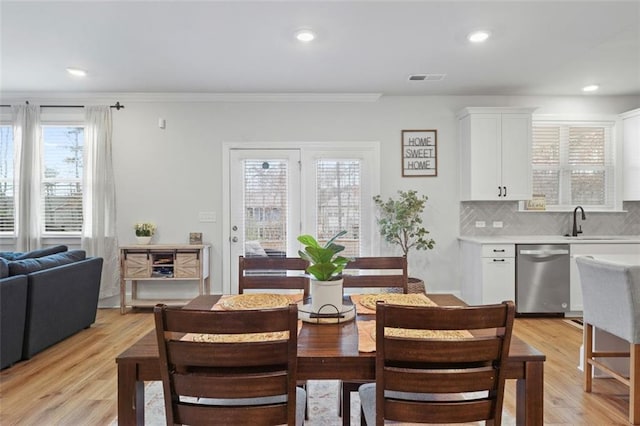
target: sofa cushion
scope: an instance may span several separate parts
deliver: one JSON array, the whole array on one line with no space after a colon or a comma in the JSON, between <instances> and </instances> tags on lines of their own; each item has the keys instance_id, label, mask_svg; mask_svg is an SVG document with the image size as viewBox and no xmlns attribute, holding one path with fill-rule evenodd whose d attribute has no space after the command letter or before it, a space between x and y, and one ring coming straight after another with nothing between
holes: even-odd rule
<instances>
[{"instance_id":1,"label":"sofa cushion","mask_svg":"<svg viewBox=\"0 0 640 426\"><path fill-rule=\"evenodd\" d=\"M37 258L43 257L58 253L65 252L69 249L66 245L58 245L55 246L44 248L23 253L21 253L17 256L11 260L19 260Z\"/></svg>"},{"instance_id":2,"label":"sofa cushion","mask_svg":"<svg viewBox=\"0 0 640 426\"><path fill-rule=\"evenodd\" d=\"M9 261L4 258L0 257L0 279L5 278L9 276L9 269L8 264L9 266Z\"/></svg>"},{"instance_id":3,"label":"sofa cushion","mask_svg":"<svg viewBox=\"0 0 640 426\"><path fill-rule=\"evenodd\" d=\"M82 260L86 258L86 252L83 250L71 250L66 252L58 253L43 257L18 260L9 262L9 275L24 275L44 269L48 269Z\"/></svg>"},{"instance_id":4,"label":"sofa cushion","mask_svg":"<svg viewBox=\"0 0 640 426\"><path fill-rule=\"evenodd\" d=\"M10 261L23 254L22 252L0 252L0 258L3 258Z\"/></svg>"}]
</instances>

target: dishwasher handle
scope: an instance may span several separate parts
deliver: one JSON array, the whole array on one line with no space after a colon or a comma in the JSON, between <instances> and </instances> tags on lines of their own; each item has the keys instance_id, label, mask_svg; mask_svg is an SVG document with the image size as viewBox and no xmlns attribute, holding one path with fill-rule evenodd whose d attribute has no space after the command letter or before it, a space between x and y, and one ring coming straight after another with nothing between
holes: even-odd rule
<instances>
[{"instance_id":1,"label":"dishwasher handle","mask_svg":"<svg viewBox=\"0 0 640 426\"><path fill-rule=\"evenodd\" d=\"M519 251L520 256L521 255L540 255L544 256L561 255L567 255L569 254L569 250L565 249L558 249L546 250L542 249L538 250L532 249L523 249Z\"/></svg>"}]
</instances>

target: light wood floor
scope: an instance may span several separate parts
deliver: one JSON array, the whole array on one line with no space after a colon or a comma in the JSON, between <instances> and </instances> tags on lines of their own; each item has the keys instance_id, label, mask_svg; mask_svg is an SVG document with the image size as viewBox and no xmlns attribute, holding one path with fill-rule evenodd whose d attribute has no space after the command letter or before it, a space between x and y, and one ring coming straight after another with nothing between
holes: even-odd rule
<instances>
[{"instance_id":1,"label":"light wood floor","mask_svg":"<svg viewBox=\"0 0 640 426\"><path fill-rule=\"evenodd\" d=\"M101 309L93 326L33 357L0 372L0 425L107 425L117 416L117 379L115 357L153 327L152 315L147 312L121 315L117 309ZM593 394L587 394L582 391L581 372L576 368L581 340L581 330L559 319L516 319L515 334L546 354L544 401L544 424L599 425L627 424L628 400L628 389L611 379L599 379L595 381ZM513 381L508 381L504 407L515 414L515 387Z\"/></svg>"}]
</instances>

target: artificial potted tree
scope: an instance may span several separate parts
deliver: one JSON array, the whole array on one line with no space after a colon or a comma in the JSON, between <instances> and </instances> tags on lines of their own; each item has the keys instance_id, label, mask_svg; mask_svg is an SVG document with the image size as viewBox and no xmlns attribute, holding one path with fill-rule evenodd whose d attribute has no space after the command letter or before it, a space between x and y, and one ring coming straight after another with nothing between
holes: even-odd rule
<instances>
[{"instance_id":1,"label":"artificial potted tree","mask_svg":"<svg viewBox=\"0 0 640 426\"><path fill-rule=\"evenodd\" d=\"M397 199L390 198L385 202L379 194L373 197L374 202L378 210L379 216L377 220L381 234L388 243L399 246L408 262L408 254L412 249L419 250L433 249L435 241L428 237L429 231L424 228L422 218L425 205L428 197L424 195L420 195L414 190L405 191L399 190ZM410 277L408 284L409 292L425 292L424 281L418 278Z\"/></svg>"},{"instance_id":2,"label":"artificial potted tree","mask_svg":"<svg viewBox=\"0 0 640 426\"><path fill-rule=\"evenodd\" d=\"M342 306L343 290L343 285L342 272L350 259L339 255L346 247L335 243L336 239L347 233L347 231L341 231L329 240L325 245L321 245L313 236L305 234L298 237L298 241L304 245L304 250L298 251L300 257L310 262L310 266L305 270L311 275L310 286L312 301L311 307L313 312L319 314L323 309L326 313L330 313L333 308L340 310Z\"/></svg>"}]
</instances>

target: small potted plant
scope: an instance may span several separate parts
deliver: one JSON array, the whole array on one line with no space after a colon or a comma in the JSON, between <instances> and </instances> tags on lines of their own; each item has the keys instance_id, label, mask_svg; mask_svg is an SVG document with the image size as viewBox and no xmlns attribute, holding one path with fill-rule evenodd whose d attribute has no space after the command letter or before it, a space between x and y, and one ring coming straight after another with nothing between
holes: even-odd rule
<instances>
[{"instance_id":1,"label":"small potted plant","mask_svg":"<svg viewBox=\"0 0 640 426\"><path fill-rule=\"evenodd\" d=\"M388 243L398 245L401 249L408 262L408 255L411 249L422 250L433 249L435 241L428 237L429 232L422 224L422 216L428 196L419 196L415 190L404 191L400 190L398 199L390 198L385 202L380 195L372 197L379 213L378 222L381 234ZM424 284L422 280L415 278L409 278L409 287L411 291L421 286L424 292Z\"/></svg>"},{"instance_id":2,"label":"small potted plant","mask_svg":"<svg viewBox=\"0 0 640 426\"><path fill-rule=\"evenodd\" d=\"M134 225L135 233L138 244L145 245L149 244L153 235L154 235L156 228L155 224L151 223L137 223Z\"/></svg>"},{"instance_id":3,"label":"small potted plant","mask_svg":"<svg viewBox=\"0 0 640 426\"><path fill-rule=\"evenodd\" d=\"M325 245L321 245L313 236L304 234L298 237L298 241L304 245L304 250L299 250L298 252L301 258L310 262L310 266L306 270L311 276L312 311L319 314L323 307L328 308L327 312L333 307L338 309L342 308L343 286L342 272L350 259L339 255L346 247L335 243L336 240L347 233L347 231L341 231L329 240Z\"/></svg>"}]
</instances>

